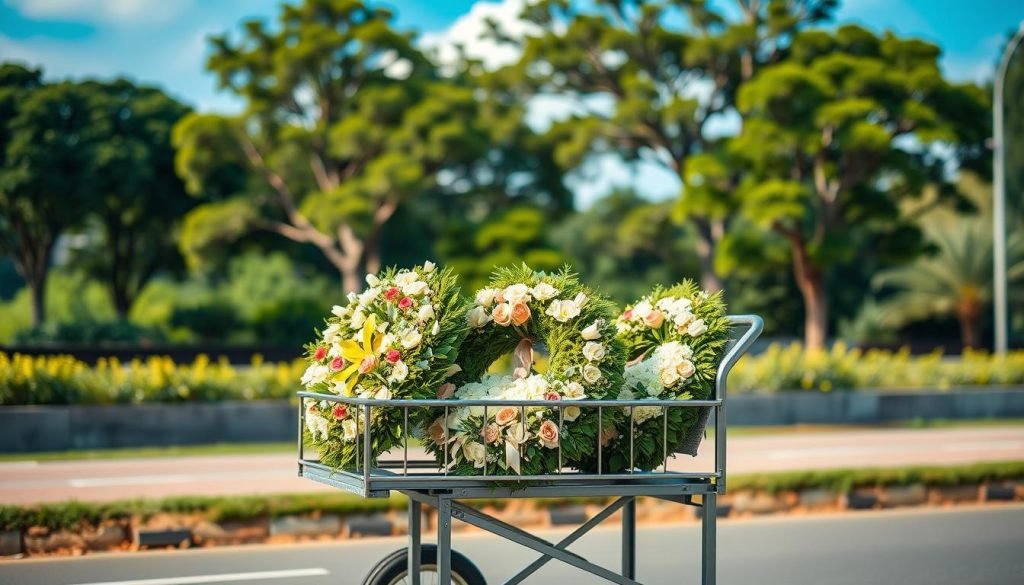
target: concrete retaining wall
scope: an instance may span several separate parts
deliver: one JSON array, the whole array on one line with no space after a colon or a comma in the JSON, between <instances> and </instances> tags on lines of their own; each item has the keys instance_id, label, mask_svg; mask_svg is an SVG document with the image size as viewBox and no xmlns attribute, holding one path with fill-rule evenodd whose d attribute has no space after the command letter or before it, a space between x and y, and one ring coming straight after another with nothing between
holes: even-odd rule
<instances>
[{"instance_id":1,"label":"concrete retaining wall","mask_svg":"<svg viewBox=\"0 0 1024 585\"><path fill-rule=\"evenodd\" d=\"M88 406L60 406L0 407L0 452L29 452L202 444L291 441L296 437L297 407L285 401L233 401L218 403ZM918 419L1024 418L1024 386L1007 389L959 389L950 391L810 393L797 392L762 395L736 395L728 398L728 424L733 425L760 425L868 423Z\"/></svg>"}]
</instances>

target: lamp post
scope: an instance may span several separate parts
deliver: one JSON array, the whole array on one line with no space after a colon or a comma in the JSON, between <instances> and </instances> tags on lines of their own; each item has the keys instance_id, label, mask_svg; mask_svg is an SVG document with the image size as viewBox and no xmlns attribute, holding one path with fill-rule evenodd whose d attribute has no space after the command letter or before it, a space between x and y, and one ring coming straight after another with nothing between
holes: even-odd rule
<instances>
[{"instance_id":1,"label":"lamp post","mask_svg":"<svg viewBox=\"0 0 1024 585\"><path fill-rule=\"evenodd\" d=\"M994 189L993 193L994 283L995 351L1000 355L1005 355L1008 345L1008 338L1006 220L1004 112L1003 98L1006 73L1013 56L1024 37L1024 22L1007 45L1000 62L995 76L993 116L994 128Z\"/></svg>"}]
</instances>

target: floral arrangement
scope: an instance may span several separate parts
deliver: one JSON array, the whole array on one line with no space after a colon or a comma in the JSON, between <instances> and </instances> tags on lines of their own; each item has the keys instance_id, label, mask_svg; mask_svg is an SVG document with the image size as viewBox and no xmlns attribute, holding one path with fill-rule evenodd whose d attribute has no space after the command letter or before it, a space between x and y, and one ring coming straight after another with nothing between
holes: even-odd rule
<instances>
[{"instance_id":1,"label":"floral arrangement","mask_svg":"<svg viewBox=\"0 0 1024 585\"><path fill-rule=\"evenodd\" d=\"M367 275L368 288L360 294L350 293L347 306L335 306L325 328L314 342L308 345L306 355L309 364L300 381L307 390L319 393L384 400L433 398L457 370L456 361L465 332L465 309L460 299L456 278L450 269L440 270L431 262L409 269L388 269L377 275ZM309 439L320 452L322 462L335 468L350 466L354 462L356 441L364 423L363 413L336 402L307 400L305 419ZM372 409L372 452L375 457L401 443L404 424L403 409L376 407ZM422 421L412 420L418 409L410 409L410 429L422 426Z\"/></svg>"},{"instance_id":2,"label":"floral arrangement","mask_svg":"<svg viewBox=\"0 0 1024 585\"><path fill-rule=\"evenodd\" d=\"M721 293L708 294L691 281L687 280L669 288L659 287L623 311L615 322L619 338L624 341L630 361L626 365L623 384L616 397L620 400L677 400L706 399L713 395L717 368L723 356L729 336L729 326ZM667 444L669 453L675 452L698 419L699 409L669 408L666 414L660 406L624 408L625 416L605 459L609 472L630 468L630 434L633 440L633 468L650 471L664 462L663 444Z\"/></svg>"},{"instance_id":3,"label":"floral arrangement","mask_svg":"<svg viewBox=\"0 0 1024 585\"><path fill-rule=\"evenodd\" d=\"M469 329L457 362L462 370L442 389L441 398L492 400L536 400L538 406L510 407L466 407L450 409L446 419L443 412L428 425L426 448L453 474L470 475L536 475L558 471L560 464L572 466L591 457L596 451L599 430L597 410L571 406L556 408L543 406L543 401L612 398L621 386L625 354L623 345L615 336L614 305L580 283L567 269L553 275L535 271L524 265L513 269L500 269L493 274L489 286L477 292L465 313ZM485 374L492 363L508 353L514 353L514 375ZM542 373L534 369L533 350L536 345L544 345L549 353L547 370ZM606 431L614 431L614 417L607 411L602 422Z\"/></svg>"}]
</instances>

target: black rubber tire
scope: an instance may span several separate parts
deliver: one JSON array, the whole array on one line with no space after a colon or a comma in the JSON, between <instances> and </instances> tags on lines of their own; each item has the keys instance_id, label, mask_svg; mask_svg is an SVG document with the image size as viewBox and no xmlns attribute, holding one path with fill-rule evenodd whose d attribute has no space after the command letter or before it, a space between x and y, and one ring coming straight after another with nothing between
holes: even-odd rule
<instances>
[{"instance_id":1,"label":"black rubber tire","mask_svg":"<svg viewBox=\"0 0 1024 585\"><path fill-rule=\"evenodd\" d=\"M408 548L402 548L392 553L379 562L370 572L364 581L362 585L394 585L401 578L407 575L408 561ZM452 549L451 554L451 569L453 581L460 581L466 585L486 585L486 581L477 567L467 557ZM421 567L436 566L437 562L437 547L433 544L426 544L421 547Z\"/></svg>"}]
</instances>

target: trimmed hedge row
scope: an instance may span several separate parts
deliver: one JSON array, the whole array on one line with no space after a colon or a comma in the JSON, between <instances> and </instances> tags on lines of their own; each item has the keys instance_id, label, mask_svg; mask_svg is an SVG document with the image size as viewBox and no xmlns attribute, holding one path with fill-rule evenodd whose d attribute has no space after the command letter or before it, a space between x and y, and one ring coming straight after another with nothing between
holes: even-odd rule
<instances>
[{"instance_id":1,"label":"trimmed hedge row","mask_svg":"<svg viewBox=\"0 0 1024 585\"><path fill-rule=\"evenodd\" d=\"M405 508L405 497L397 494L385 499L367 499L343 492L329 493L234 497L182 497L157 500L136 500L94 504L75 501L22 507L7 505L0 506L0 530L16 530L28 527L44 527L52 530L71 529L85 525L96 526L104 521L137 518L143 521L160 513L195 514L214 522L268 518L319 513L346 516ZM928 466L888 469L837 470L741 475L730 478L729 491L760 491L771 493L820 488L843 493L855 488L882 487L897 485L923 485L927 487L943 487L998 482L1024 479L1024 461L1012 461L946 467ZM535 500L538 507L555 507L576 503L594 503L602 500L593 498L552 498ZM507 500L474 500L473 505L503 507Z\"/></svg>"},{"instance_id":2,"label":"trimmed hedge row","mask_svg":"<svg viewBox=\"0 0 1024 585\"><path fill-rule=\"evenodd\" d=\"M166 356L122 362L112 358L102 359L94 367L70 356L30 356L0 352L0 405L45 404L97 404L202 401L245 399L292 398L299 387L298 381L306 365L301 360L270 364L256 356L248 367L234 367L224 359L214 361L202 354L191 363L176 363ZM863 388L929 388L976 387L1024 384L1024 351L1011 352L1005 359L979 351L968 351L955 358L936 353L924 356L912 356L906 351L892 352L875 350L861 351L837 344L829 351L807 352L798 344L788 346L772 345L760 355L743 357L730 376L730 392L771 392L793 390L825 392Z\"/></svg>"}]
</instances>

